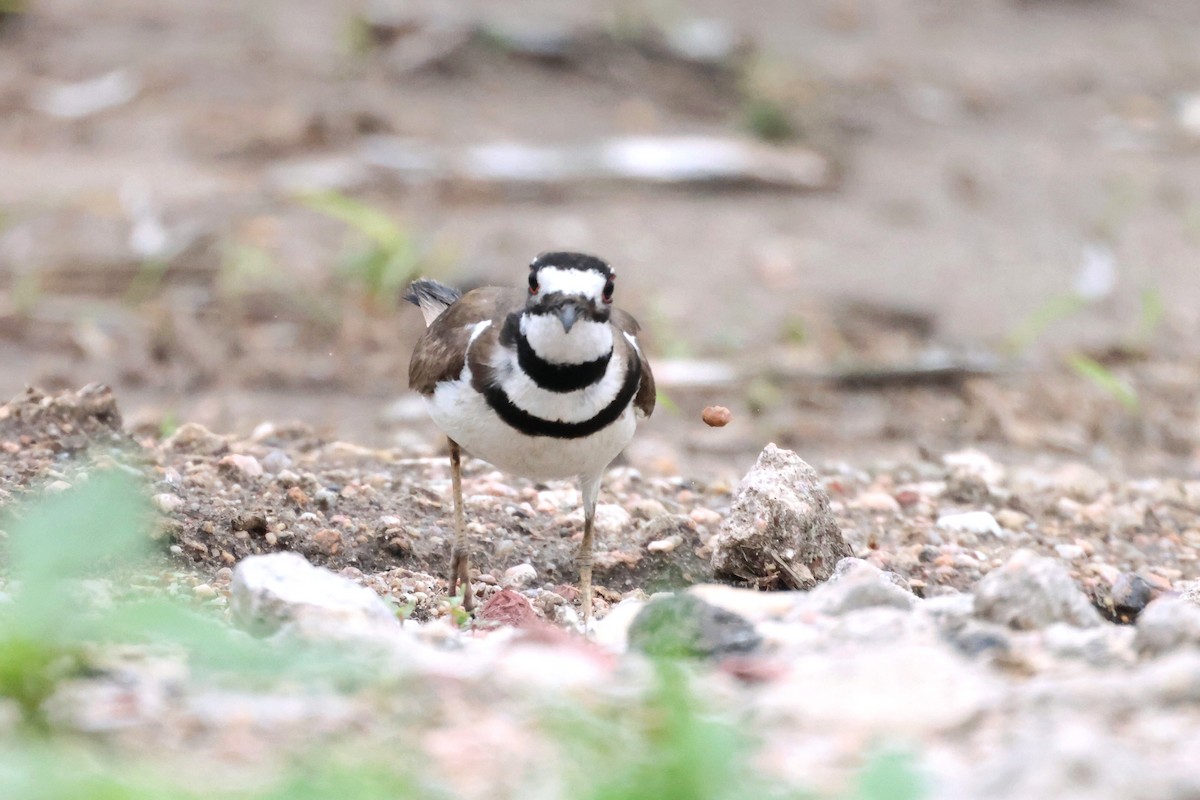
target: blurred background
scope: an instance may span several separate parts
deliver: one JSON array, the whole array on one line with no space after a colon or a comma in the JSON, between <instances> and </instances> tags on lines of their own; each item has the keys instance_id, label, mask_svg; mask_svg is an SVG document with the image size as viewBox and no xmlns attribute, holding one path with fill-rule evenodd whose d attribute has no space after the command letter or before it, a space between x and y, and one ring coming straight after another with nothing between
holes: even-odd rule
<instances>
[{"instance_id":1,"label":"blurred background","mask_svg":"<svg viewBox=\"0 0 1200 800\"><path fill-rule=\"evenodd\" d=\"M261 421L302 420L331 435L377 446L437 447L437 437L405 385L408 356L421 328L420 315L397 302L400 289L418 274L460 285L521 283L528 260L542 249L580 249L606 257L620 274L618 301L641 319L662 387L661 409L627 457L645 470L740 475L767 438L826 459L933 451L967 443L1200 475L1200 37L1200 5L1191 0L862 0L563 3L550 0L491 2L0 0L0 395L103 381L114 386L128 421L146 434L167 434L183 420L245 434ZM733 408L734 425L703 429L698 410L714 401Z\"/></svg>"}]
</instances>

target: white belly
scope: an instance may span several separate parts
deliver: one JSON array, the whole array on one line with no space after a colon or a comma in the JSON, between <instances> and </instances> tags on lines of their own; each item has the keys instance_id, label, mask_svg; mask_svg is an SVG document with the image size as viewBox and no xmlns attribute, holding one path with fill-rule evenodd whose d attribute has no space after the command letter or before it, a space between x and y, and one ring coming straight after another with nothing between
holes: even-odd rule
<instances>
[{"instance_id":1,"label":"white belly","mask_svg":"<svg viewBox=\"0 0 1200 800\"><path fill-rule=\"evenodd\" d=\"M489 462L502 470L515 475L542 480L599 475L630 442L636 429L636 416L631 405L615 422L595 434L574 439L562 439L545 436L529 436L516 431L500 419L488 405L485 399L469 385L469 377L465 374L463 379L439 383L433 395L425 398L427 409L439 428L471 455Z\"/></svg>"}]
</instances>

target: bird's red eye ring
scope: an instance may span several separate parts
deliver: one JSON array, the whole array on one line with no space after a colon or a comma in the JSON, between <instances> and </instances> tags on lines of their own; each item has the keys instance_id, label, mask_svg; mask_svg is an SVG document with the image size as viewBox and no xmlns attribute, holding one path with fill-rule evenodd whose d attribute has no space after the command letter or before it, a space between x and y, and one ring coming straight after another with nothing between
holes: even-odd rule
<instances>
[{"instance_id":1,"label":"bird's red eye ring","mask_svg":"<svg viewBox=\"0 0 1200 800\"><path fill-rule=\"evenodd\" d=\"M611 303L613 298L615 274L611 274L604 285L603 294L603 301L606 303Z\"/></svg>"}]
</instances>

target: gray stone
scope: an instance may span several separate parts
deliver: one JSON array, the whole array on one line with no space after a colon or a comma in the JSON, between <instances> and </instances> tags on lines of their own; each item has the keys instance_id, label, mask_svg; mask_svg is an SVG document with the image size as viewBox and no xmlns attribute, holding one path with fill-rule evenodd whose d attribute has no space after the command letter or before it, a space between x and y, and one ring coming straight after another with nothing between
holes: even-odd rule
<instances>
[{"instance_id":1,"label":"gray stone","mask_svg":"<svg viewBox=\"0 0 1200 800\"><path fill-rule=\"evenodd\" d=\"M937 642L938 638L936 626L929 617L912 613L907 609L883 605L862 608L833 618L833 623L826 630L826 641L831 645L838 643L851 643L870 647L896 643Z\"/></svg>"},{"instance_id":2,"label":"gray stone","mask_svg":"<svg viewBox=\"0 0 1200 800\"><path fill-rule=\"evenodd\" d=\"M1155 655L1187 646L1200 646L1200 607L1183 598L1175 597L1164 597L1150 603L1138 618L1134 647L1140 655Z\"/></svg>"},{"instance_id":3,"label":"gray stone","mask_svg":"<svg viewBox=\"0 0 1200 800\"><path fill-rule=\"evenodd\" d=\"M1137 619L1154 597L1154 589L1145 579L1135 573L1122 573L1113 585L1111 592L1112 612L1117 619L1122 622L1129 622Z\"/></svg>"},{"instance_id":4,"label":"gray stone","mask_svg":"<svg viewBox=\"0 0 1200 800\"><path fill-rule=\"evenodd\" d=\"M717 578L764 588L787 588L808 589L829 578L839 560L853 555L829 508L829 498L813 469L793 452L768 444L739 486L729 515L712 541L712 565Z\"/></svg>"},{"instance_id":5,"label":"gray stone","mask_svg":"<svg viewBox=\"0 0 1200 800\"><path fill-rule=\"evenodd\" d=\"M688 594L678 594L657 597L639 611L628 630L629 647L658 657L712 657L753 651L761 644L762 638L752 623L740 616Z\"/></svg>"},{"instance_id":6,"label":"gray stone","mask_svg":"<svg viewBox=\"0 0 1200 800\"><path fill-rule=\"evenodd\" d=\"M204 455L214 455L224 452L228 449L228 443L225 438L213 433L200 424L188 422L182 425L169 437L163 443L162 448L171 452L189 452Z\"/></svg>"},{"instance_id":7,"label":"gray stone","mask_svg":"<svg viewBox=\"0 0 1200 800\"><path fill-rule=\"evenodd\" d=\"M1078 659L1096 666L1108 666L1133 661L1133 653L1130 646L1135 632L1128 626L1105 625L1100 627L1084 628L1060 624L1055 624L1046 628L1043 635L1043 645L1048 652L1060 659Z\"/></svg>"},{"instance_id":8,"label":"gray stone","mask_svg":"<svg viewBox=\"0 0 1200 800\"><path fill-rule=\"evenodd\" d=\"M924 599L922 606L922 610L933 617L938 624L943 627L949 625L961 625L974 616L975 606L975 600L974 595L967 593L950 593Z\"/></svg>"},{"instance_id":9,"label":"gray stone","mask_svg":"<svg viewBox=\"0 0 1200 800\"><path fill-rule=\"evenodd\" d=\"M968 620L959 624L942 629L946 639L965 655L972 656L987 655L997 657L1005 657L1013 650L1013 644L1011 635L1006 627L976 620Z\"/></svg>"},{"instance_id":10,"label":"gray stone","mask_svg":"<svg viewBox=\"0 0 1200 800\"><path fill-rule=\"evenodd\" d=\"M234 569L231 587L230 608L234 622L255 635L270 635L287 626L312 631L323 629L347 633L399 626L393 610L373 591L350 581L326 569L313 566L302 556L292 551L246 557Z\"/></svg>"},{"instance_id":11,"label":"gray stone","mask_svg":"<svg viewBox=\"0 0 1200 800\"><path fill-rule=\"evenodd\" d=\"M1041 629L1058 621L1081 627L1089 627L1103 624L1100 615L1057 560L1040 556L1029 550L1019 550L1002 566L992 571L979 582L975 589L975 612L980 618L1021 630Z\"/></svg>"},{"instance_id":12,"label":"gray stone","mask_svg":"<svg viewBox=\"0 0 1200 800\"><path fill-rule=\"evenodd\" d=\"M880 570L862 559L846 558L840 561L829 581L816 589L812 595L823 613L835 616L866 608L884 606L910 611L919 601L908 589L902 576Z\"/></svg>"}]
</instances>

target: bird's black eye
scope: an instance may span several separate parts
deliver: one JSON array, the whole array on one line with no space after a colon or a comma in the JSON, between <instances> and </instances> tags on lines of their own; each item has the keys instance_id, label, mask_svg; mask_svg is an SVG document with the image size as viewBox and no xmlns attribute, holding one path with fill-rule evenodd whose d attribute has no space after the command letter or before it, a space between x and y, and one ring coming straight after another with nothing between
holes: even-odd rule
<instances>
[{"instance_id":1,"label":"bird's black eye","mask_svg":"<svg viewBox=\"0 0 1200 800\"><path fill-rule=\"evenodd\" d=\"M606 281L603 291L603 301L606 303L611 303L612 301L614 289L614 282L615 274Z\"/></svg>"},{"instance_id":2,"label":"bird's black eye","mask_svg":"<svg viewBox=\"0 0 1200 800\"><path fill-rule=\"evenodd\" d=\"M529 290L530 294L536 294L538 291L537 271L531 271L529 277Z\"/></svg>"}]
</instances>

